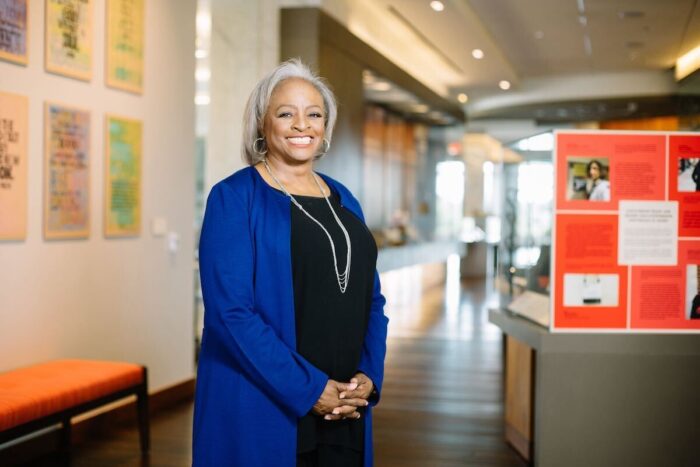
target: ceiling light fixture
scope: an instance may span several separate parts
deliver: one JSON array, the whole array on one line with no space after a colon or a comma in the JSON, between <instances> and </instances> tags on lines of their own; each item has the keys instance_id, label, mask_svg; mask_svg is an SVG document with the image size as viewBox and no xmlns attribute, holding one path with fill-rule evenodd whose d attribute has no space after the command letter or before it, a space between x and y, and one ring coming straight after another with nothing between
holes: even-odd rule
<instances>
[{"instance_id":1,"label":"ceiling light fixture","mask_svg":"<svg viewBox=\"0 0 700 467\"><path fill-rule=\"evenodd\" d=\"M209 81L211 77L211 73L209 69L207 68L196 69L195 76L196 80L201 82L205 81Z\"/></svg>"},{"instance_id":2,"label":"ceiling light fixture","mask_svg":"<svg viewBox=\"0 0 700 467\"><path fill-rule=\"evenodd\" d=\"M472 50L472 57L478 60L484 58L484 54L483 50L477 48Z\"/></svg>"},{"instance_id":3,"label":"ceiling light fixture","mask_svg":"<svg viewBox=\"0 0 700 467\"><path fill-rule=\"evenodd\" d=\"M464 93L460 93L457 98L460 103L464 104L468 102L468 96Z\"/></svg>"},{"instance_id":4,"label":"ceiling light fixture","mask_svg":"<svg viewBox=\"0 0 700 467\"><path fill-rule=\"evenodd\" d=\"M440 1L435 0L430 2L430 6L434 11L439 12L443 11L444 9L444 4Z\"/></svg>"},{"instance_id":5,"label":"ceiling light fixture","mask_svg":"<svg viewBox=\"0 0 700 467\"><path fill-rule=\"evenodd\" d=\"M675 80L680 81L700 68L700 45L699 45L676 60L675 69Z\"/></svg>"},{"instance_id":6,"label":"ceiling light fixture","mask_svg":"<svg viewBox=\"0 0 700 467\"><path fill-rule=\"evenodd\" d=\"M505 90L507 90L511 88L511 84L509 81L505 80L501 80L499 83L499 85L500 89Z\"/></svg>"}]
</instances>

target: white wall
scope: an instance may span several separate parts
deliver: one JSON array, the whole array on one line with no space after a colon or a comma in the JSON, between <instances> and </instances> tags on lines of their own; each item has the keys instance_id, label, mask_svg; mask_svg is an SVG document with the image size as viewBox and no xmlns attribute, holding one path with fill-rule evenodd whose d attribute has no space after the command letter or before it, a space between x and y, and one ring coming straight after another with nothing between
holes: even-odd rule
<instances>
[{"instance_id":1,"label":"white wall","mask_svg":"<svg viewBox=\"0 0 700 467\"><path fill-rule=\"evenodd\" d=\"M211 68L211 80L209 86L211 104L202 111L208 112L208 128L205 170L205 183L207 192L217 182L244 166L240 152L243 112L247 99L256 83L279 63L279 7L276 0L262 0L253 2L248 0L209 0L211 15L211 46L209 60Z\"/></svg>"},{"instance_id":2,"label":"white wall","mask_svg":"<svg viewBox=\"0 0 700 467\"><path fill-rule=\"evenodd\" d=\"M138 96L104 87L105 0L96 0L94 12L93 79L88 83L46 73L43 67L44 2L32 0L30 12L30 56L27 68L0 61L0 90L29 96L28 235L23 242L0 242L0 371L55 358L119 359L148 365L152 390L193 377L193 329L194 89L195 0L146 0L145 73L144 94ZM88 240L45 241L42 233L43 101L52 100L91 110L90 176L91 204L90 236ZM103 199L104 115L108 112L143 120L142 234L132 239L105 239L103 235ZM165 237L156 237L149 231L153 217L165 217L169 231L180 235L179 249L174 253L167 252Z\"/></svg>"}]
</instances>

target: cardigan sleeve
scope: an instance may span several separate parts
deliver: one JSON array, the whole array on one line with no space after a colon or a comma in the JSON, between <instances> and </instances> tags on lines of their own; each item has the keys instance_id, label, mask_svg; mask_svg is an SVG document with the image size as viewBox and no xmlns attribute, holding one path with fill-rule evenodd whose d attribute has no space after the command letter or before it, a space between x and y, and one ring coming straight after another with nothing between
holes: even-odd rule
<instances>
[{"instance_id":1,"label":"cardigan sleeve","mask_svg":"<svg viewBox=\"0 0 700 467\"><path fill-rule=\"evenodd\" d=\"M311 364L282 341L274 330L255 309L254 296L254 244L250 231L249 208L238 193L223 182L214 186L208 198L199 246L200 274L205 307L206 325L216 327L216 334L221 336L225 350L250 380L277 404L299 417L308 413L322 393L329 377Z\"/></svg>"},{"instance_id":2,"label":"cardigan sleeve","mask_svg":"<svg viewBox=\"0 0 700 467\"><path fill-rule=\"evenodd\" d=\"M378 403L383 382L384 372L384 362L386 351L386 344L388 320L384 313L384 305L386 301L381 291L379 276L375 270L374 288L367 330L365 335L362 354L358 370L367 375L374 383L376 394L371 397L369 401L372 405Z\"/></svg>"}]
</instances>

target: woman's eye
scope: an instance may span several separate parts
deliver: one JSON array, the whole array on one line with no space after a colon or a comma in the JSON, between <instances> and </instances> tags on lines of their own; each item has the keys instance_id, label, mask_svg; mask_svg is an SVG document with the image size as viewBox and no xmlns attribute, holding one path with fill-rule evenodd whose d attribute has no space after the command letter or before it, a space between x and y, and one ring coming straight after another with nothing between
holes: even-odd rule
<instances>
[{"instance_id":1,"label":"woman's eye","mask_svg":"<svg viewBox=\"0 0 700 467\"><path fill-rule=\"evenodd\" d=\"M278 115L278 118L284 118L291 117L292 114L289 112L283 112Z\"/></svg>"},{"instance_id":2,"label":"woman's eye","mask_svg":"<svg viewBox=\"0 0 700 467\"><path fill-rule=\"evenodd\" d=\"M320 113L316 112L310 114L310 117L315 118L321 118L324 116Z\"/></svg>"}]
</instances>

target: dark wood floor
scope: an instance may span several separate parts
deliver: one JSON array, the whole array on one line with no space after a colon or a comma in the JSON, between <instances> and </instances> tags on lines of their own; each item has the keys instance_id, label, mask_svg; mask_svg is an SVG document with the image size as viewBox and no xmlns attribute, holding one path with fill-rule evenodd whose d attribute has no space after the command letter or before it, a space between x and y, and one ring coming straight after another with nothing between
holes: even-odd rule
<instances>
[{"instance_id":1,"label":"dark wood floor","mask_svg":"<svg viewBox=\"0 0 700 467\"><path fill-rule=\"evenodd\" d=\"M503 418L500 331L487 322L487 308L493 304L493 297L486 292L489 288L483 281L459 285L452 280L446 290L439 287L423 295L415 291L421 288L409 283L421 279L414 277L388 279L385 289L391 307L388 311L391 320L385 382L381 402L375 411L375 458L377 467L441 467L464 466L495 467L522 467L526 465L503 441ZM190 449L192 406L189 402L152 418L152 452L146 460L139 457L137 431L131 428L117 428L107 437L92 439L76 447L69 465L77 467L158 466L190 466ZM65 465L51 457L32 462L31 467L50 467Z\"/></svg>"}]
</instances>

